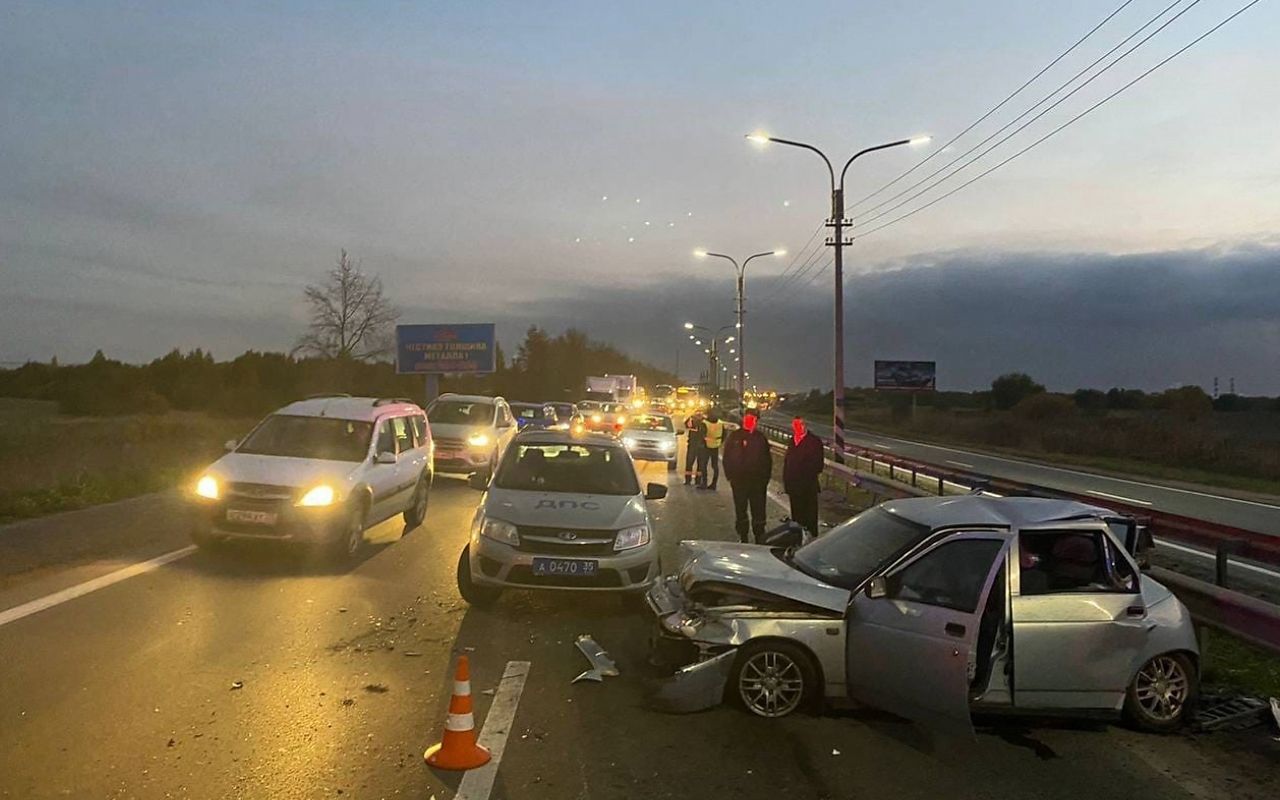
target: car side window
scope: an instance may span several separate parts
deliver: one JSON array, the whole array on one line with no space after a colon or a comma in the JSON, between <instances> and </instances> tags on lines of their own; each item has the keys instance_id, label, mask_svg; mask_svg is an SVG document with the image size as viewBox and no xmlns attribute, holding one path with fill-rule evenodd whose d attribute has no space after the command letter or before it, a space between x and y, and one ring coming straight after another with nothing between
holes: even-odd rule
<instances>
[{"instance_id":1,"label":"car side window","mask_svg":"<svg viewBox=\"0 0 1280 800\"><path fill-rule=\"evenodd\" d=\"M413 429L415 444L420 447L426 444L426 430L425 417L418 415L414 415L409 418Z\"/></svg>"},{"instance_id":2,"label":"car side window","mask_svg":"<svg viewBox=\"0 0 1280 800\"><path fill-rule=\"evenodd\" d=\"M995 559L1002 547L1002 542L994 539L960 539L945 542L890 576L887 583L887 597L949 608L967 613L975 613L988 575Z\"/></svg>"},{"instance_id":3,"label":"car side window","mask_svg":"<svg viewBox=\"0 0 1280 800\"><path fill-rule=\"evenodd\" d=\"M396 442L396 452L403 453L413 449L414 445L411 428L407 417L394 417L389 420Z\"/></svg>"},{"instance_id":4,"label":"car side window","mask_svg":"<svg viewBox=\"0 0 1280 800\"><path fill-rule=\"evenodd\" d=\"M379 424L376 453L396 453L396 439L395 434L391 426L391 421L385 419Z\"/></svg>"},{"instance_id":5,"label":"car side window","mask_svg":"<svg viewBox=\"0 0 1280 800\"><path fill-rule=\"evenodd\" d=\"M1064 593L1097 592L1131 592L1137 590L1137 580L1127 562L1119 557L1110 564L1102 532L1093 531L1061 531L1057 532L1028 532L1019 534L1020 593L1025 596Z\"/></svg>"}]
</instances>

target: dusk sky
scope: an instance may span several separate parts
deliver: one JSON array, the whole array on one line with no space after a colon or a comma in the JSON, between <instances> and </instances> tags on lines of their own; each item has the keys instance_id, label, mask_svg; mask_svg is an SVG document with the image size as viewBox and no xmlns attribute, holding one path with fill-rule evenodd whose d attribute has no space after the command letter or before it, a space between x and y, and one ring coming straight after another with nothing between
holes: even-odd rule
<instances>
[{"instance_id":1,"label":"dusk sky","mask_svg":"<svg viewBox=\"0 0 1280 800\"><path fill-rule=\"evenodd\" d=\"M224 359L247 349L287 350L306 326L301 287L322 277L343 247L381 278L406 322L496 321L509 349L531 323L557 332L573 324L661 366L674 367L685 319L716 326L732 322L731 268L691 256L699 245L737 255L786 246L789 256L754 261L748 274L748 344L753 377L784 388L831 385L831 283L827 251L781 287L776 275L809 263L811 235L829 212L825 167L808 152L748 144L742 135L758 130L818 144L840 161L862 146L928 133L931 144L869 155L849 172L849 216L866 212L978 143L1140 27L1172 0L1137 0L997 114L889 191L854 205L967 127L1116 8L1123 1L916 3L823 2L467 3L4 3L0 23L0 361L86 360L98 347L123 360L147 360L174 348L205 347ZM938 359L940 389L980 388L1001 372L1025 370L1053 388L1124 385L1153 389L1234 377L1241 392L1280 394L1280 5L1266 0L1089 116L951 198L855 242L847 251L848 383L868 384L872 358ZM1163 18L1190 9L1143 46L1020 134L901 211L910 211L1026 146L1215 25L1248 0L1183 0ZM695 378L695 352L686 344L678 356L685 378Z\"/></svg>"}]
</instances>

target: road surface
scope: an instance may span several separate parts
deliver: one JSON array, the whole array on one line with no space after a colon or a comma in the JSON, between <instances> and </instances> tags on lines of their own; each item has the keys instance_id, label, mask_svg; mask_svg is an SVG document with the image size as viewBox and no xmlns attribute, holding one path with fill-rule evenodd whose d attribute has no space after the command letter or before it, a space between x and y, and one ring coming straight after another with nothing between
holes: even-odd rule
<instances>
[{"instance_id":1,"label":"road surface","mask_svg":"<svg viewBox=\"0 0 1280 800\"><path fill-rule=\"evenodd\" d=\"M1175 486L1155 480L1122 478L1071 468L1054 466L1008 457L980 453L948 446L921 443L869 432L847 429L845 437L848 444L880 451L904 458L934 465L941 469L992 477L1118 502L1273 535L1280 535L1280 504L1221 495L1208 490ZM791 417L769 411L765 419L770 425L787 428ZM811 429L826 440L831 438L832 426L810 422Z\"/></svg>"},{"instance_id":2,"label":"road surface","mask_svg":"<svg viewBox=\"0 0 1280 800\"><path fill-rule=\"evenodd\" d=\"M449 798L459 787L459 776L433 772L422 763L422 751L441 736L456 653L470 654L478 721L483 725L508 662L530 662L491 794L466 786L469 798L833 798L866 797L1169 798L1266 796L1276 763L1215 737L1154 737L1099 723L1004 722L983 729L974 741L934 740L913 725L873 712L836 712L768 721L728 707L681 718L651 712L641 702L647 630L645 619L613 598L511 593L489 611L469 608L455 592L454 569L478 495L461 481L440 479L425 525L346 570L324 570L287 554L252 549L220 556L188 551L176 497L159 495L0 529L0 612L131 568L128 578L21 617L0 622L0 798ZM699 493L674 484L668 499L655 503L657 534L668 569L679 538L732 538L729 493ZM571 643L579 633L592 633L615 657L623 674L602 684L569 684L587 664ZM643 478L663 483L672 474L655 464L643 468ZM389 522L374 533L395 536L400 528Z\"/></svg>"}]
</instances>

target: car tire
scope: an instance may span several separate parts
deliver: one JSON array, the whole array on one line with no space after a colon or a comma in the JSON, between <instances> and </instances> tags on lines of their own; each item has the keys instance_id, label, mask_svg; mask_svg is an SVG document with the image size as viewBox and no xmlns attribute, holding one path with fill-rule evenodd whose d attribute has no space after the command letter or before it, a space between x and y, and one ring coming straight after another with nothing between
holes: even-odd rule
<instances>
[{"instance_id":1,"label":"car tire","mask_svg":"<svg viewBox=\"0 0 1280 800\"><path fill-rule=\"evenodd\" d=\"M367 525L366 519L367 509L361 504L352 507L342 525L328 545L330 560L339 565L347 565L356 562L365 548L364 532Z\"/></svg>"},{"instance_id":2,"label":"car tire","mask_svg":"<svg viewBox=\"0 0 1280 800\"><path fill-rule=\"evenodd\" d=\"M1123 712L1125 720L1136 729L1154 733L1171 733L1182 727L1193 712L1199 697L1199 681L1195 663L1186 653L1173 652L1158 655L1148 660L1135 674L1126 691Z\"/></svg>"},{"instance_id":3,"label":"car tire","mask_svg":"<svg viewBox=\"0 0 1280 800\"><path fill-rule=\"evenodd\" d=\"M425 520L429 504L430 486L425 473L420 478L414 492L410 507L403 514L403 519L408 530L412 530L420 526Z\"/></svg>"},{"instance_id":4,"label":"car tire","mask_svg":"<svg viewBox=\"0 0 1280 800\"><path fill-rule=\"evenodd\" d=\"M493 605L498 599L503 591L499 588L490 587L475 584L472 580L469 549L469 544L461 553L457 567L457 583L459 592L462 597L469 605L479 608L487 608Z\"/></svg>"},{"instance_id":5,"label":"car tire","mask_svg":"<svg viewBox=\"0 0 1280 800\"><path fill-rule=\"evenodd\" d=\"M740 649L725 689L735 703L757 716L775 718L787 716L811 704L819 694L818 671L809 653L801 647L785 640L772 639L748 644Z\"/></svg>"}]
</instances>

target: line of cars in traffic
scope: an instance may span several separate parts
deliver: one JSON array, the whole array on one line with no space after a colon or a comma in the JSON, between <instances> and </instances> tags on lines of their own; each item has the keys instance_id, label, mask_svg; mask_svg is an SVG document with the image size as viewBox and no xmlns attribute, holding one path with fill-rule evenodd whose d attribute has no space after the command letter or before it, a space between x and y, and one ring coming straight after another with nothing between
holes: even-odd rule
<instances>
[{"instance_id":1,"label":"line of cars in traffic","mask_svg":"<svg viewBox=\"0 0 1280 800\"><path fill-rule=\"evenodd\" d=\"M206 548L231 539L267 539L317 545L341 560L356 558L374 524L402 514L406 533L424 521L436 472L463 475L482 492L456 569L459 592L469 603L486 607L509 588L621 593L643 601L653 619L652 653L670 672L652 687L653 704L668 711L694 711L729 700L760 716L781 717L818 702L854 699L935 726L966 728L972 713L1118 713L1140 728L1161 731L1177 728L1196 704L1200 658L1189 614L1176 597L1142 571L1144 538L1135 520L1073 501L977 495L891 501L863 512L802 547L694 540L682 542L679 572L662 578L649 502L666 496L666 485L639 483L635 460L674 461L678 431L669 416L576 404L566 425L553 404L510 404L501 398L446 393L424 409L404 399L324 396L293 403L268 416L201 475L194 487L193 541Z\"/></svg>"}]
</instances>

